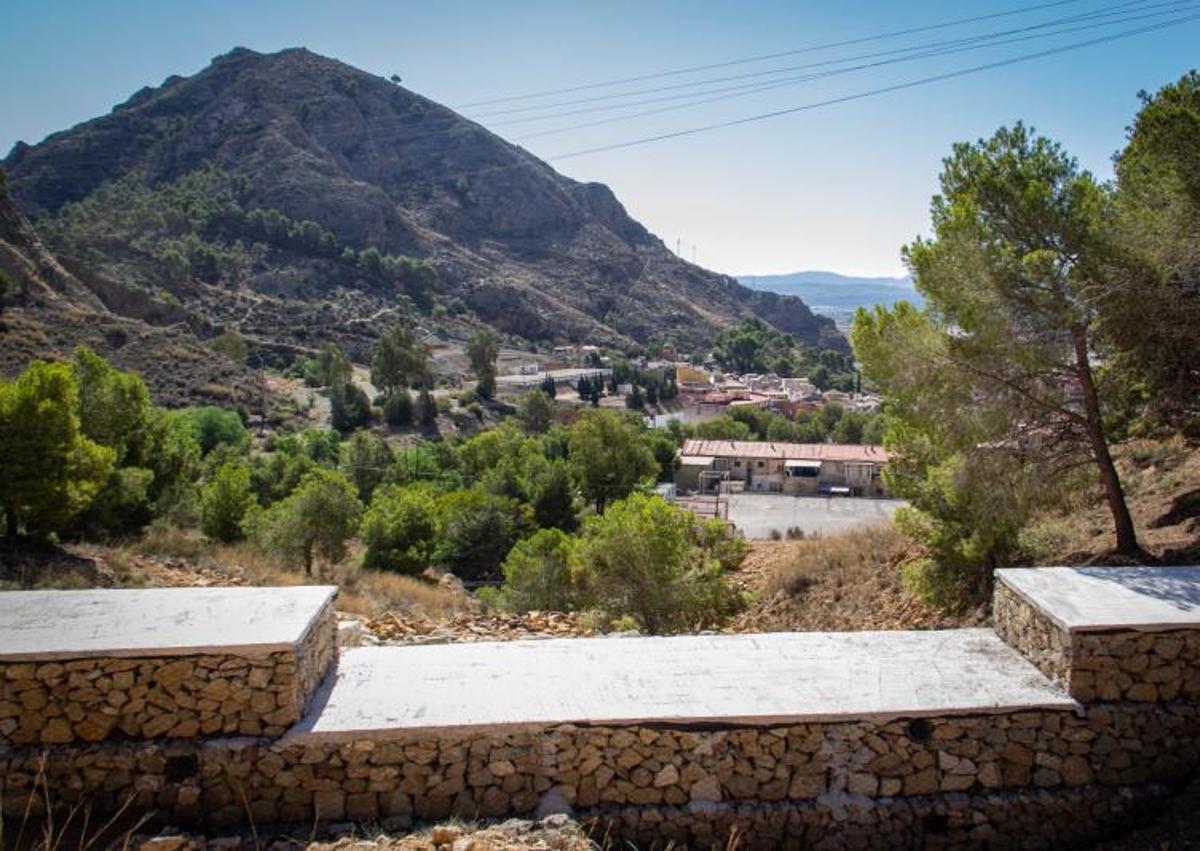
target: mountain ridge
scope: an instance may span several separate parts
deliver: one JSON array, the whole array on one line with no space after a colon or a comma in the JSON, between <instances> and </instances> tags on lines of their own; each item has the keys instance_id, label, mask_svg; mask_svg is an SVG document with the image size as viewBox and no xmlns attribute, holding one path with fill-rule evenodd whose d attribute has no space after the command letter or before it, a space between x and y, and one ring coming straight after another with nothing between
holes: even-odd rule
<instances>
[{"instance_id":1,"label":"mountain ridge","mask_svg":"<svg viewBox=\"0 0 1200 851\"><path fill-rule=\"evenodd\" d=\"M393 83L299 47L267 55L237 47L191 77L172 75L159 86L142 88L108 114L51 135L36 145L17 144L4 160L13 193L70 269L97 267L156 302L181 304L195 333L205 337L230 327L284 349L327 335L361 358L383 326L369 317L442 308L450 317L535 341L588 341L623 347L660 341L702 346L716 330L744 316L758 315L806 343L845 350L848 344L829 319L814 315L800 299L752 290L678 258L629 214L606 185L571 181L537 158L449 109ZM192 221L186 233L157 228L157 219L115 226L133 200L145 207L200 173L214 181L206 193L228 192L232 225L218 213ZM257 209L295 229L309 222L327 233L335 250L301 252L285 240L260 239L243 221ZM389 258L413 257L435 271L417 287L362 259L372 249ZM156 267L173 249L202 255L174 280ZM235 269L198 276L209 255ZM172 207L167 218L190 215L199 200L186 197L182 213ZM116 182L126 197L97 202ZM248 301L266 305L262 311L245 310Z\"/></svg>"},{"instance_id":2,"label":"mountain ridge","mask_svg":"<svg viewBox=\"0 0 1200 851\"><path fill-rule=\"evenodd\" d=\"M910 276L893 277L881 276L852 276L828 271L806 270L797 272L766 275L745 275L737 276L740 283L752 289L797 296L815 311L831 316L841 327L848 324L857 308L883 304L890 306L900 300L907 300L920 306L924 299L916 289Z\"/></svg>"}]
</instances>

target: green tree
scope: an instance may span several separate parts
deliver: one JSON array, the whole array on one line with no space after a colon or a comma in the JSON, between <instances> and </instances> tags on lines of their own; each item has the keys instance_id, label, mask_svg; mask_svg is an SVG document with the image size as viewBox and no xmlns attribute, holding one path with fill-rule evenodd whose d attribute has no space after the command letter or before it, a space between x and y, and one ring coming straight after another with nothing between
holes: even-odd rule
<instances>
[{"instance_id":1,"label":"green tree","mask_svg":"<svg viewBox=\"0 0 1200 851\"><path fill-rule=\"evenodd\" d=\"M210 538L223 542L231 542L244 537L243 522L247 513L255 503L255 496L251 484L251 471L247 465L228 462L221 466L213 477L203 488L201 494L201 530Z\"/></svg>"},{"instance_id":2,"label":"green tree","mask_svg":"<svg viewBox=\"0 0 1200 851\"><path fill-rule=\"evenodd\" d=\"M227 446L236 452L244 452L249 446L250 438L241 419L235 411L229 410L214 406L204 406L181 410L176 415L192 429L201 450L202 456L206 456L218 446Z\"/></svg>"},{"instance_id":3,"label":"green tree","mask_svg":"<svg viewBox=\"0 0 1200 851\"><path fill-rule=\"evenodd\" d=\"M366 394L360 387L350 382L333 387L330 391L331 413L331 423L338 432L346 434L369 424L371 417L371 404Z\"/></svg>"},{"instance_id":4,"label":"green tree","mask_svg":"<svg viewBox=\"0 0 1200 851\"><path fill-rule=\"evenodd\" d=\"M490 399L495 393L497 372L496 363L499 351L498 342L494 334L484 328L475 332L469 339L467 345L467 355L477 379L477 394L484 399Z\"/></svg>"},{"instance_id":5,"label":"green tree","mask_svg":"<svg viewBox=\"0 0 1200 851\"><path fill-rule=\"evenodd\" d=\"M347 541L357 532L363 509L353 483L339 472L317 468L308 473L294 492L262 513L250 524L260 548L287 563L302 565L306 575L312 576L314 563L317 557L332 565L345 557Z\"/></svg>"},{"instance_id":6,"label":"green tree","mask_svg":"<svg viewBox=\"0 0 1200 851\"><path fill-rule=\"evenodd\" d=\"M540 528L556 528L570 533L578 528L575 492L567 462L561 459L554 459L545 462L526 472L525 490L534 514L534 521Z\"/></svg>"},{"instance_id":7,"label":"green tree","mask_svg":"<svg viewBox=\"0 0 1200 851\"><path fill-rule=\"evenodd\" d=\"M306 377L309 383L315 386L331 388L341 386L351 381L353 373L352 364L335 342L328 341L321 344L317 355L307 364Z\"/></svg>"},{"instance_id":8,"label":"green tree","mask_svg":"<svg viewBox=\"0 0 1200 851\"><path fill-rule=\"evenodd\" d=\"M106 482L114 466L115 451L86 437L80 423L78 393L71 369L65 365L35 361L14 381L0 380L0 483L0 501L5 517L5 534L11 538L22 533L39 539L61 530L72 517L87 507Z\"/></svg>"},{"instance_id":9,"label":"green tree","mask_svg":"<svg viewBox=\"0 0 1200 851\"><path fill-rule=\"evenodd\" d=\"M423 387L418 394L414 410L414 416L417 423L422 428L429 429L436 426L438 410L435 399L428 388Z\"/></svg>"},{"instance_id":10,"label":"green tree","mask_svg":"<svg viewBox=\"0 0 1200 851\"><path fill-rule=\"evenodd\" d=\"M679 454L675 441L667 434L661 431L653 430L646 434L645 438L652 452L659 469L658 478L660 482L671 482L674 478L674 474L679 462L678 458Z\"/></svg>"},{"instance_id":11,"label":"green tree","mask_svg":"<svg viewBox=\"0 0 1200 851\"><path fill-rule=\"evenodd\" d=\"M86 437L114 450L117 467L128 463L141 463L151 407L147 387L139 376L116 369L84 345L75 350L72 369L78 391L80 424Z\"/></svg>"},{"instance_id":12,"label":"green tree","mask_svg":"<svg viewBox=\"0 0 1200 851\"><path fill-rule=\"evenodd\" d=\"M431 565L438 538L438 491L426 482L409 486L385 485L377 489L364 517L362 527L362 538L366 548L363 566L409 574L418 574Z\"/></svg>"},{"instance_id":13,"label":"green tree","mask_svg":"<svg viewBox=\"0 0 1200 851\"><path fill-rule=\"evenodd\" d=\"M524 393L517 402L516 416L522 427L527 434L543 434L548 430L553 420L555 409L554 403L548 395L539 389L532 389Z\"/></svg>"},{"instance_id":14,"label":"green tree","mask_svg":"<svg viewBox=\"0 0 1200 851\"><path fill-rule=\"evenodd\" d=\"M784 375L790 375L792 354L795 342L791 336L779 331L756 317L747 317L719 332L714 339L714 354L723 368L740 373L748 373L774 371Z\"/></svg>"},{"instance_id":15,"label":"green tree","mask_svg":"<svg viewBox=\"0 0 1200 851\"><path fill-rule=\"evenodd\" d=\"M443 490L452 490L462 487L462 478L456 466L457 460L454 456L453 450L441 443L429 442L421 442L414 445L400 448L394 454L394 461L386 476L386 483L403 485L419 482L430 483Z\"/></svg>"},{"instance_id":16,"label":"green tree","mask_svg":"<svg viewBox=\"0 0 1200 851\"><path fill-rule=\"evenodd\" d=\"M190 423L162 408L152 408L148 421L145 461L154 473L149 495L154 515L168 517L178 523L195 522L196 485L201 473L201 448L195 432Z\"/></svg>"},{"instance_id":17,"label":"green tree","mask_svg":"<svg viewBox=\"0 0 1200 851\"><path fill-rule=\"evenodd\" d=\"M591 408L583 411L570 430L570 464L585 498L594 504L597 512L603 512L608 502L628 496L640 482L658 476L659 470L652 450L643 439L642 428L637 421L617 412L600 408Z\"/></svg>"},{"instance_id":18,"label":"green tree","mask_svg":"<svg viewBox=\"0 0 1200 851\"><path fill-rule=\"evenodd\" d=\"M1107 364L1112 372L1131 374L1155 419L1194 430L1200 420L1200 294L1200 192L1200 73L1192 71L1152 96L1141 92L1142 106L1130 129L1128 143L1116 160L1117 186L1116 202L1118 239L1123 251L1109 262L1110 285L1102 291L1099 301L1102 334L1114 350Z\"/></svg>"},{"instance_id":19,"label":"green tree","mask_svg":"<svg viewBox=\"0 0 1200 851\"><path fill-rule=\"evenodd\" d=\"M394 460L392 450L381 436L373 433L360 431L354 434L347 443L343 452L342 470L354 482L360 499L365 503L370 502L375 488L383 482Z\"/></svg>"},{"instance_id":20,"label":"green tree","mask_svg":"<svg viewBox=\"0 0 1200 851\"><path fill-rule=\"evenodd\" d=\"M1115 525L1117 551L1128 555L1140 552L1136 532L1109 448L1110 410L1096 360L1099 343L1099 321L1093 293L1109 286L1105 268L1114 254L1110 205L1101 186L1056 144L1017 124L975 144L956 144L941 176L941 194L932 201L933 239L919 239L903 252L944 343L939 352L952 369L945 374L969 389L967 405L989 419L995 442L1015 446L1051 480L1057 471L1093 463ZM863 372L887 392L895 390L896 370L882 365L867 345L872 361ZM856 340L865 340L887 314L878 312L874 320L863 310L855 320Z\"/></svg>"},{"instance_id":21,"label":"green tree","mask_svg":"<svg viewBox=\"0 0 1200 851\"><path fill-rule=\"evenodd\" d=\"M72 370L79 392L80 425L86 436L115 452L115 465L104 487L87 508L75 517L70 531L95 537L128 533L138 530L152 520L156 493L149 431L152 412L147 388L140 377L113 367L87 347L81 346L76 349L72 363Z\"/></svg>"},{"instance_id":22,"label":"green tree","mask_svg":"<svg viewBox=\"0 0 1200 851\"><path fill-rule=\"evenodd\" d=\"M710 439L739 440L744 441L754 439L755 435L750 426L743 422L734 419L727 414L721 414L709 420L695 424L696 437Z\"/></svg>"},{"instance_id":23,"label":"green tree","mask_svg":"<svg viewBox=\"0 0 1200 851\"><path fill-rule=\"evenodd\" d=\"M573 565L576 540L558 529L541 529L533 535L517 543L509 553L502 566L505 583L501 591L500 604L509 611L570 611L577 608L580 595L579 578Z\"/></svg>"},{"instance_id":24,"label":"green tree","mask_svg":"<svg viewBox=\"0 0 1200 851\"><path fill-rule=\"evenodd\" d=\"M613 503L604 514L586 519L577 552L587 604L613 618L631 616L650 635L686 631L717 625L741 605L741 596L726 582L719 560L698 544L694 514L671 505L656 495L636 494Z\"/></svg>"},{"instance_id":25,"label":"green tree","mask_svg":"<svg viewBox=\"0 0 1200 851\"><path fill-rule=\"evenodd\" d=\"M419 336L417 330L409 324L400 323L394 326L382 335L371 364L371 381L385 396L390 397L410 387L425 387L431 379L429 365L429 347Z\"/></svg>"},{"instance_id":26,"label":"green tree","mask_svg":"<svg viewBox=\"0 0 1200 851\"><path fill-rule=\"evenodd\" d=\"M210 345L214 350L223 355L236 364L245 364L249 354L249 349L245 341L237 331L231 328L224 331L212 340Z\"/></svg>"},{"instance_id":27,"label":"green tree","mask_svg":"<svg viewBox=\"0 0 1200 851\"><path fill-rule=\"evenodd\" d=\"M515 542L528 531L530 525L526 512L516 500L496 495L477 487L446 494L439 503L441 537L437 551L437 560L457 576L470 580L499 578L499 567Z\"/></svg>"},{"instance_id":28,"label":"green tree","mask_svg":"<svg viewBox=\"0 0 1200 851\"><path fill-rule=\"evenodd\" d=\"M386 397L383 408L385 421L392 427L403 427L411 425L413 421L413 398L407 389L401 389Z\"/></svg>"}]
</instances>

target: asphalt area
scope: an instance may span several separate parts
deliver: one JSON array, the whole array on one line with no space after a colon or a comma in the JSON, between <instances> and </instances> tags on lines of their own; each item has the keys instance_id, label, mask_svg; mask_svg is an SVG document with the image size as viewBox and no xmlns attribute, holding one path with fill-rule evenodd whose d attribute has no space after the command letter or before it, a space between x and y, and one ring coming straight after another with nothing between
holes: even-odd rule
<instances>
[{"instance_id":1,"label":"asphalt area","mask_svg":"<svg viewBox=\"0 0 1200 851\"><path fill-rule=\"evenodd\" d=\"M788 529L799 528L808 536L817 534L828 536L862 527L890 521L896 509L906 503L902 500L843 497L820 497L771 494L742 493L730 495L728 517L747 539L769 539L773 530L786 537Z\"/></svg>"}]
</instances>

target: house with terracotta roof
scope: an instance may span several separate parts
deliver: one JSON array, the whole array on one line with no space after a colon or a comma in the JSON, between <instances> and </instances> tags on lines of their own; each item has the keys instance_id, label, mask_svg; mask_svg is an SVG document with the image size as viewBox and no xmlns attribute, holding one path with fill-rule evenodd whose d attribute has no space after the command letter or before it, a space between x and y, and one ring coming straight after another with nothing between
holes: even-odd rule
<instances>
[{"instance_id":1,"label":"house with terracotta roof","mask_svg":"<svg viewBox=\"0 0 1200 851\"><path fill-rule=\"evenodd\" d=\"M713 487L720 481L727 481L748 491L802 495L837 495L867 497L887 497L880 473L891 456L882 446L849 444L811 444L703 439L690 439L684 442L675 483L680 491L696 491Z\"/></svg>"}]
</instances>

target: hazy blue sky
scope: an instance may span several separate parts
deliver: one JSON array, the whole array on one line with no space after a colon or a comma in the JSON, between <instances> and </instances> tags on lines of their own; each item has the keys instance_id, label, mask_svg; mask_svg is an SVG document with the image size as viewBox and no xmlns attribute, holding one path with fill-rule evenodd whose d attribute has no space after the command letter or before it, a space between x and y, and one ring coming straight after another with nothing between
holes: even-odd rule
<instances>
[{"instance_id":1,"label":"hazy blue sky","mask_svg":"<svg viewBox=\"0 0 1200 851\"><path fill-rule=\"evenodd\" d=\"M381 75L401 74L407 87L448 105L735 59L1034 5L1036 0L776 2L649 2L642 0L499 2L436 0L377 2L114 0L99 1L5 0L0 43L0 152L103 113L145 84L158 84L171 73L192 74L236 44L263 51L301 45ZM900 273L899 246L924 229L941 159L955 140L973 139L1020 118L1061 141L1089 168L1104 175L1137 106L1136 92L1168 83L1199 62L1200 20L1165 30L905 91L658 143L552 162L568 176L610 184L632 214L674 247L681 238L686 256L720 272L760 274L805 269L828 269L851 274ZM594 146L786 108L1014 56L1166 20L1162 16L1023 43L881 67L650 117L526 140L521 135L614 114L604 113L504 126L496 116L481 122L545 158ZM1120 0L1078 0L1051 8L955 28L636 85L632 88L756 71L985 33L1114 8ZM1200 1L1143 0L1127 4L1131 14L1200 14Z\"/></svg>"}]
</instances>

